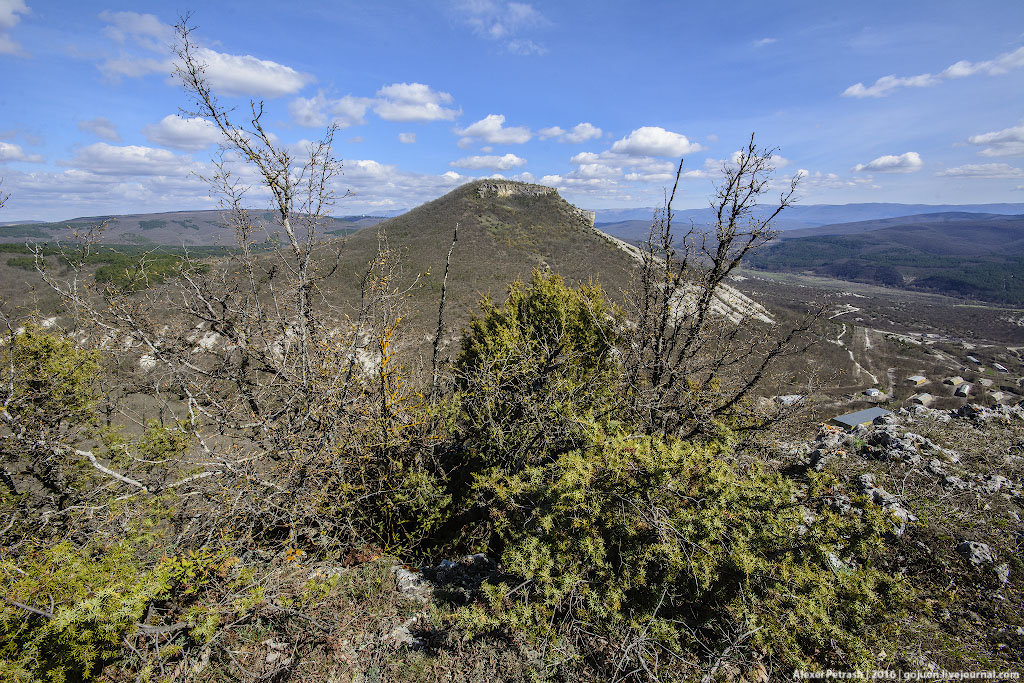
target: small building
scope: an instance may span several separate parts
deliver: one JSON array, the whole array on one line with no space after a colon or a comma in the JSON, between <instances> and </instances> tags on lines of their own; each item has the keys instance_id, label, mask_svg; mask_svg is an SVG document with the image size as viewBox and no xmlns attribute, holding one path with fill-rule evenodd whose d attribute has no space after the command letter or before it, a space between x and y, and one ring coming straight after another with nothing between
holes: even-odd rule
<instances>
[{"instance_id":1,"label":"small building","mask_svg":"<svg viewBox=\"0 0 1024 683\"><path fill-rule=\"evenodd\" d=\"M1010 395L1002 391L990 391L989 394L994 401L1000 402L1009 397Z\"/></svg>"},{"instance_id":2,"label":"small building","mask_svg":"<svg viewBox=\"0 0 1024 683\"><path fill-rule=\"evenodd\" d=\"M993 380L986 378L979 378L977 381L981 386L986 387L992 387L994 383Z\"/></svg>"},{"instance_id":3,"label":"small building","mask_svg":"<svg viewBox=\"0 0 1024 683\"><path fill-rule=\"evenodd\" d=\"M915 375L907 378L907 382L912 385L917 386L923 385L928 381L926 377L922 375Z\"/></svg>"},{"instance_id":4,"label":"small building","mask_svg":"<svg viewBox=\"0 0 1024 683\"><path fill-rule=\"evenodd\" d=\"M932 395L926 392L922 392L914 395L909 398L910 402L925 406L929 405L933 402L934 398Z\"/></svg>"},{"instance_id":5,"label":"small building","mask_svg":"<svg viewBox=\"0 0 1024 683\"><path fill-rule=\"evenodd\" d=\"M964 382L956 387L954 394L955 396L963 398L967 397L971 394L972 386L970 383Z\"/></svg>"},{"instance_id":6,"label":"small building","mask_svg":"<svg viewBox=\"0 0 1024 683\"><path fill-rule=\"evenodd\" d=\"M870 424L878 417L892 414L891 411L875 407L839 416L831 419L830 424L846 429L852 429L860 425L866 425Z\"/></svg>"},{"instance_id":7,"label":"small building","mask_svg":"<svg viewBox=\"0 0 1024 683\"><path fill-rule=\"evenodd\" d=\"M993 366L998 372L1005 373L1009 373L1008 369L999 363L994 362Z\"/></svg>"},{"instance_id":8,"label":"small building","mask_svg":"<svg viewBox=\"0 0 1024 683\"><path fill-rule=\"evenodd\" d=\"M981 365L981 361L975 357L971 355L969 355L965 358L971 362L978 365Z\"/></svg>"},{"instance_id":9,"label":"small building","mask_svg":"<svg viewBox=\"0 0 1024 683\"><path fill-rule=\"evenodd\" d=\"M869 388L863 392L866 396L875 398L881 396L882 392L877 388L873 387Z\"/></svg>"},{"instance_id":10,"label":"small building","mask_svg":"<svg viewBox=\"0 0 1024 683\"><path fill-rule=\"evenodd\" d=\"M962 376L955 376L943 379L943 384L955 386L958 386L966 381Z\"/></svg>"},{"instance_id":11,"label":"small building","mask_svg":"<svg viewBox=\"0 0 1024 683\"><path fill-rule=\"evenodd\" d=\"M782 406L792 406L797 404L804 400L804 396L797 394L791 394L787 395L781 395L776 397L776 399Z\"/></svg>"}]
</instances>

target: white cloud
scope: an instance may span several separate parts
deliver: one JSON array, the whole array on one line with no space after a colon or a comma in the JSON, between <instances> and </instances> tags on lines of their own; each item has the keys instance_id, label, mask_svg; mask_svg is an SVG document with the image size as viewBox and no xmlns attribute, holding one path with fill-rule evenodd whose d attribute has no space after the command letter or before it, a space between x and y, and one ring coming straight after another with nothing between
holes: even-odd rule
<instances>
[{"instance_id":1,"label":"white cloud","mask_svg":"<svg viewBox=\"0 0 1024 683\"><path fill-rule=\"evenodd\" d=\"M115 81L120 77L137 78L152 74L161 74L170 76L174 69L172 60L163 60L138 56L125 56L117 58L110 58L103 62L99 68L108 78Z\"/></svg>"},{"instance_id":2,"label":"white cloud","mask_svg":"<svg viewBox=\"0 0 1024 683\"><path fill-rule=\"evenodd\" d=\"M602 130L588 122L583 122L574 126L572 130L560 138L560 141L571 143L580 143L592 139L600 138L602 134Z\"/></svg>"},{"instance_id":3,"label":"white cloud","mask_svg":"<svg viewBox=\"0 0 1024 683\"><path fill-rule=\"evenodd\" d=\"M877 158L865 164L858 164L853 168L853 172L903 173L909 173L919 171L923 166L923 162L919 154L915 152L909 152L899 155L885 155Z\"/></svg>"},{"instance_id":4,"label":"white cloud","mask_svg":"<svg viewBox=\"0 0 1024 683\"><path fill-rule=\"evenodd\" d=\"M112 142L121 142L122 139L114 123L104 117L99 117L94 119L81 121L77 124L80 131L91 133L105 140Z\"/></svg>"},{"instance_id":5,"label":"white cloud","mask_svg":"<svg viewBox=\"0 0 1024 683\"><path fill-rule=\"evenodd\" d=\"M147 125L142 132L151 143L180 150L197 151L206 148L212 144L219 143L222 139L221 133L211 121L201 118L183 118L177 115L168 115L158 123Z\"/></svg>"},{"instance_id":6,"label":"white cloud","mask_svg":"<svg viewBox=\"0 0 1024 683\"><path fill-rule=\"evenodd\" d=\"M398 138L399 142L405 144L412 144L416 143L416 133L399 133Z\"/></svg>"},{"instance_id":7,"label":"white cloud","mask_svg":"<svg viewBox=\"0 0 1024 683\"><path fill-rule=\"evenodd\" d=\"M691 142L685 135L669 131L660 127L645 126L634 130L627 136L615 142L611 148L611 152L628 156L649 156L678 157L702 150L702 146L695 142Z\"/></svg>"},{"instance_id":8,"label":"white cloud","mask_svg":"<svg viewBox=\"0 0 1024 683\"><path fill-rule=\"evenodd\" d=\"M178 210L185 206L215 208L204 181L192 176L147 176L127 175L120 177L100 174L78 169L69 169L62 172L15 173L10 175L13 209L23 216L41 219L61 220L74 216L81 216Z\"/></svg>"},{"instance_id":9,"label":"white cloud","mask_svg":"<svg viewBox=\"0 0 1024 683\"><path fill-rule=\"evenodd\" d=\"M328 99L321 90L312 98L297 98L288 104L288 108L294 122L305 127L324 127L330 122L343 129L351 126L365 124L364 115L373 102L371 98L362 98L348 95L335 99Z\"/></svg>"},{"instance_id":10,"label":"white cloud","mask_svg":"<svg viewBox=\"0 0 1024 683\"><path fill-rule=\"evenodd\" d=\"M624 178L628 181L651 182L666 182L671 180L675 177L673 173L648 173L632 172L625 174Z\"/></svg>"},{"instance_id":11,"label":"white cloud","mask_svg":"<svg viewBox=\"0 0 1024 683\"><path fill-rule=\"evenodd\" d=\"M865 189L880 189L871 176L861 177L846 180L835 173L824 173L820 171L811 172L806 169L798 169L795 175L799 178L799 187L802 192L817 190L835 190L840 189L847 190L856 188ZM780 189L788 188L789 180L777 179L776 186Z\"/></svg>"},{"instance_id":12,"label":"white cloud","mask_svg":"<svg viewBox=\"0 0 1024 683\"><path fill-rule=\"evenodd\" d=\"M767 37L760 39L753 42L753 47L764 47L776 43L778 39L771 37Z\"/></svg>"},{"instance_id":13,"label":"white cloud","mask_svg":"<svg viewBox=\"0 0 1024 683\"><path fill-rule=\"evenodd\" d=\"M441 174L422 174L405 171L396 166L385 164L372 160L347 160L344 164L345 175L340 180L352 195L344 201L345 211L367 212L382 208L408 208L435 198L454 188L471 180L473 178L451 170Z\"/></svg>"},{"instance_id":14,"label":"white cloud","mask_svg":"<svg viewBox=\"0 0 1024 683\"><path fill-rule=\"evenodd\" d=\"M23 0L0 0L0 54L24 55L21 45L11 38L10 33L19 22L22 15L30 13L29 9Z\"/></svg>"},{"instance_id":15,"label":"white cloud","mask_svg":"<svg viewBox=\"0 0 1024 683\"><path fill-rule=\"evenodd\" d=\"M205 64L205 75L214 92L228 96L256 96L272 98L295 93L314 80L312 76L273 61L261 59L251 55L235 55L216 51L206 47L199 47L194 51L198 62ZM155 15L130 12L104 12L98 15L107 25L103 32L121 46L131 45L155 53L166 54L174 38L173 28L161 22ZM143 57L137 54L126 53L114 58L110 58L100 65L101 70L110 77L139 77L154 73L173 74L174 61L166 58Z\"/></svg>"},{"instance_id":16,"label":"white cloud","mask_svg":"<svg viewBox=\"0 0 1024 683\"><path fill-rule=\"evenodd\" d=\"M567 143L580 143L592 139L600 138L603 133L601 129L588 122L582 122L573 127L569 132L558 126L554 126L542 129L537 132L538 136L541 140L556 139L560 142Z\"/></svg>"},{"instance_id":17,"label":"white cloud","mask_svg":"<svg viewBox=\"0 0 1024 683\"><path fill-rule=\"evenodd\" d=\"M472 156L463 158L450 162L450 166L455 167L473 169L485 169L508 170L522 166L526 164L527 160L513 154L509 153L502 156L491 155L483 156Z\"/></svg>"},{"instance_id":18,"label":"white cloud","mask_svg":"<svg viewBox=\"0 0 1024 683\"><path fill-rule=\"evenodd\" d=\"M989 157L1014 156L1024 156L1024 124L1001 130L972 136L968 138L968 143L986 147L978 154Z\"/></svg>"},{"instance_id":19,"label":"white cloud","mask_svg":"<svg viewBox=\"0 0 1024 683\"><path fill-rule=\"evenodd\" d=\"M116 214L179 210L183 207L215 207L206 182L186 171L205 167L191 164L186 157L174 157L164 150L164 158L145 160L148 156L105 152L82 154L82 161L97 169L71 168L59 173L26 173L11 169L5 172L5 187L12 195L11 209L24 217L58 220L73 216ZM339 201L338 210L347 213L371 213L378 209L410 208L434 198L474 178L451 169L438 175L416 173L368 159L344 161L344 174L335 179L335 189L342 195L349 189L351 195ZM133 163L127 163L123 157L141 156L146 171L173 170L176 165L188 167L167 175L139 174ZM255 185L251 199L257 203L263 198L257 181L253 179ZM251 180L243 174L242 179L247 183Z\"/></svg>"},{"instance_id":20,"label":"white cloud","mask_svg":"<svg viewBox=\"0 0 1024 683\"><path fill-rule=\"evenodd\" d=\"M931 87L950 79L967 77L978 74L997 75L1005 73L1012 69L1024 67L1024 46L1014 51L1004 53L993 59L980 62L958 61L937 74L926 73L912 76L901 77L890 75L879 78L874 84L867 86L860 82L850 86L843 92L841 96L858 98L873 97L884 97L901 88L914 87Z\"/></svg>"},{"instance_id":21,"label":"white cloud","mask_svg":"<svg viewBox=\"0 0 1024 683\"><path fill-rule=\"evenodd\" d=\"M513 39L506 42L506 47L509 52L520 55L541 55L546 54L547 48L529 39Z\"/></svg>"},{"instance_id":22,"label":"white cloud","mask_svg":"<svg viewBox=\"0 0 1024 683\"><path fill-rule=\"evenodd\" d=\"M453 98L449 93L435 91L427 85L419 83L396 83L382 87L377 93L377 99L373 106L374 110L383 120L403 122L424 122L440 120L453 120L460 112L442 105L453 103Z\"/></svg>"},{"instance_id":23,"label":"white cloud","mask_svg":"<svg viewBox=\"0 0 1024 683\"><path fill-rule=\"evenodd\" d=\"M548 23L542 14L531 4L520 2L503 2L499 0L464 0L456 4L455 12L477 35L486 39L500 42L511 53L523 55L541 55L547 51L544 46L528 38L520 37L521 33Z\"/></svg>"},{"instance_id":24,"label":"white cloud","mask_svg":"<svg viewBox=\"0 0 1024 683\"><path fill-rule=\"evenodd\" d=\"M520 126L510 127L504 127L505 115L491 114L463 129L456 128L455 132L463 137L458 144L464 148L472 145L474 140L478 140L493 144L521 144L530 140L533 135L527 127Z\"/></svg>"},{"instance_id":25,"label":"white cloud","mask_svg":"<svg viewBox=\"0 0 1024 683\"><path fill-rule=\"evenodd\" d=\"M108 24L104 29L104 33L113 40L120 44L131 42L153 52L168 52L174 40L174 30L172 26L164 23L156 16L152 14L143 14L127 11L118 12L104 11L99 14L100 19Z\"/></svg>"},{"instance_id":26,"label":"white cloud","mask_svg":"<svg viewBox=\"0 0 1024 683\"><path fill-rule=\"evenodd\" d=\"M64 165L102 175L187 176L193 166L190 159L175 154L167 150L136 145L116 146L101 142L82 147L70 161L60 162Z\"/></svg>"},{"instance_id":27,"label":"white cloud","mask_svg":"<svg viewBox=\"0 0 1024 683\"><path fill-rule=\"evenodd\" d=\"M18 145L11 143L0 141L0 163L13 161L22 162L38 163L44 160L40 155L32 154L26 154L22 148Z\"/></svg>"},{"instance_id":28,"label":"white cloud","mask_svg":"<svg viewBox=\"0 0 1024 683\"><path fill-rule=\"evenodd\" d=\"M947 177L968 177L997 179L1024 178L1024 170L1009 165L1005 163L988 163L984 164L969 164L948 169L935 175Z\"/></svg>"},{"instance_id":29,"label":"white cloud","mask_svg":"<svg viewBox=\"0 0 1024 683\"><path fill-rule=\"evenodd\" d=\"M622 169L603 163L584 163L578 165L577 169L570 174L570 177L579 178L615 178L621 176Z\"/></svg>"},{"instance_id":30,"label":"white cloud","mask_svg":"<svg viewBox=\"0 0 1024 683\"><path fill-rule=\"evenodd\" d=\"M200 48L197 52L198 59L206 65L205 73L214 91L230 96L255 95L270 98L296 93L315 79L310 75L301 73L290 67L268 60L263 60L250 55L234 55L218 52L208 48Z\"/></svg>"},{"instance_id":31,"label":"white cloud","mask_svg":"<svg viewBox=\"0 0 1024 683\"><path fill-rule=\"evenodd\" d=\"M734 165L739 164L743 154L742 150L736 150L730 155L728 160L707 158L704 163L705 170L711 174L715 174L722 175L722 170L724 165L730 164ZM775 169L779 169L784 168L792 162L778 154L772 154L768 160L770 165Z\"/></svg>"}]
</instances>

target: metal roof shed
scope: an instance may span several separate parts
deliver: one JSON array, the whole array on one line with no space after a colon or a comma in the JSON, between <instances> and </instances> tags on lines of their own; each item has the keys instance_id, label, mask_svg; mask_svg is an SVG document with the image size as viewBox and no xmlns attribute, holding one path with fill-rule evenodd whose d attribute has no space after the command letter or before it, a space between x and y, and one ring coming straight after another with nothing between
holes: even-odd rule
<instances>
[{"instance_id":1,"label":"metal roof shed","mask_svg":"<svg viewBox=\"0 0 1024 683\"><path fill-rule=\"evenodd\" d=\"M869 424L876 418L885 415L892 415L891 411L875 407L851 413L832 418L831 423L847 429L851 429L862 424Z\"/></svg>"}]
</instances>

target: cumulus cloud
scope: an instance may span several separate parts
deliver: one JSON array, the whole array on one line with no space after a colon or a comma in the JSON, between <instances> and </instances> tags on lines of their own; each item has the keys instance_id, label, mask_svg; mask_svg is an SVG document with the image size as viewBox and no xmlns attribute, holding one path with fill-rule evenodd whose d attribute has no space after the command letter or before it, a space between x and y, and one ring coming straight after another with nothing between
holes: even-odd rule
<instances>
[{"instance_id":1,"label":"cumulus cloud","mask_svg":"<svg viewBox=\"0 0 1024 683\"><path fill-rule=\"evenodd\" d=\"M730 155L728 159L719 159L707 158L704 162L704 170L707 176L715 175L720 176L724 174L723 170L726 165L737 165L741 160L743 153L741 150L736 150ZM790 160L777 154L772 154L768 160L772 168L776 169L780 169L784 168L790 164ZM685 172L683 177L689 177ZM702 176L691 176L694 177L704 177Z\"/></svg>"},{"instance_id":2,"label":"cumulus cloud","mask_svg":"<svg viewBox=\"0 0 1024 683\"><path fill-rule=\"evenodd\" d=\"M191 160L163 149L132 145L126 146L116 146L101 142L80 148L71 160L60 162L64 165L101 175L186 176L192 168Z\"/></svg>"},{"instance_id":3,"label":"cumulus cloud","mask_svg":"<svg viewBox=\"0 0 1024 683\"><path fill-rule=\"evenodd\" d=\"M546 53L546 48L533 40L521 35L525 32L548 23L543 14L531 4L520 2L503 2L499 0L464 0L455 4L455 13L480 37L501 43L508 52L521 55L540 55Z\"/></svg>"},{"instance_id":4,"label":"cumulus cloud","mask_svg":"<svg viewBox=\"0 0 1024 683\"><path fill-rule=\"evenodd\" d=\"M350 195L345 201L346 211L369 213L376 209L411 207L437 197L473 178L451 170L440 174L423 174L406 171L396 166L365 159L361 160L345 160L345 174L341 179Z\"/></svg>"},{"instance_id":5,"label":"cumulus cloud","mask_svg":"<svg viewBox=\"0 0 1024 683\"><path fill-rule=\"evenodd\" d=\"M26 154L22 148L18 145L11 143L0 141L0 163L14 161L35 163L42 162L43 158L39 155L33 154Z\"/></svg>"},{"instance_id":6,"label":"cumulus cloud","mask_svg":"<svg viewBox=\"0 0 1024 683\"><path fill-rule=\"evenodd\" d=\"M816 190L830 190L859 188L864 189L880 189L871 176L866 176L850 179L842 178L838 174L830 172L824 173L820 171L810 171L806 169L799 169L796 173L800 181L800 187L801 191ZM780 189L788 187L788 182L777 184Z\"/></svg>"},{"instance_id":7,"label":"cumulus cloud","mask_svg":"<svg viewBox=\"0 0 1024 683\"><path fill-rule=\"evenodd\" d=\"M203 118L183 118L177 115L168 115L158 123L148 125L143 129L143 133L149 141L155 144L176 149L194 151L204 149L212 144L220 142L222 138L221 133L213 123Z\"/></svg>"},{"instance_id":8,"label":"cumulus cloud","mask_svg":"<svg viewBox=\"0 0 1024 683\"><path fill-rule=\"evenodd\" d=\"M205 169L205 165L194 164L188 159L163 150L140 152L127 148L108 146L104 149L83 150L71 161L62 163L76 166L57 173L47 172L27 173L12 169L5 171L5 189L13 195L11 209L26 217L58 220L73 215L94 215L179 210L184 206L215 208L206 183L187 171ZM372 213L380 209L409 208L434 198L474 178L451 169L441 173L417 173L369 159L347 159L344 163L345 174L335 179L335 189L341 194L350 192L338 207L347 213ZM258 201L262 197L257 180L251 179L256 184L251 199ZM246 167L238 167L242 180L250 183ZM154 172L176 171L163 176Z\"/></svg>"},{"instance_id":9,"label":"cumulus cloud","mask_svg":"<svg viewBox=\"0 0 1024 683\"><path fill-rule=\"evenodd\" d=\"M271 98L296 93L315 79L310 75L301 73L292 68L273 61L260 59L250 55L234 55L218 52L208 48L200 48L197 52L199 60L206 65L205 74L214 90L229 96L254 95Z\"/></svg>"},{"instance_id":10,"label":"cumulus cloud","mask_svg":"<svg viewBox=\"0 0 1024 683\"><path fill-rule=\"evenodd\" d=\"M119 44L133 43L146 49L156 52L166 52L173 43L174 39L174 31L173 27L163 22L153 14L145 14L128 11L115 12L111 11L102 11L98 17L108 25L104 28L104 34Z\"/></svg>"},{"instance_id":11,"label":"cumulus cloud","mask_svg":"<svg viewBox=\"0 0 1024 683\"><path fill-rule=\"evenodd\" d=\"M282 64L250 55L237 55L220 52L206 47L198 47L195 52L197 60L205 65L205 74L214 92L229 96L256 96L272 98L295 93L313 81L313 77ZM110 39L126 48L130 46L165 55L173 38L173 27L162 22L155 15L132 12L114 12L104 11L99 16L107 25L103 31ZM153 73L172 74L174 69L173 59L146 57L136 54L123 54L106 60L99 67L109 77L139 77Z\"/></svg>"},{"instance_id":12,"label":"cumulus cloud","mask_svg":"<svg viewBox=\"0 0 1024 683\"><path fill-rule=\"evenodd\" d=\"M542 140L557 138L566 134L565 130L558 126L553 126L540 129L537 133L538 137Z\"/></svg>"},{"instance_id":13,"label":"cumulus cloud","mask_svg":"<svg viewBox=\"0 0 1024 683\"><path fill-rule=\"evenodd\" d=\"M427 85L419 83L396 83L382 87L377 93L377 99L372 108L383 120L403 122L426 122L440 120L452 120L461 112L444 106L453 102L453 98L449 93L436 91Z\"/></svg>"},{"instance_id":14,"label":"cumulus cloud","mask_svg":"<svg viewBox=\"0 0 1024 683\"><path fill-rule=\"evenodd\" d=\"M990 157L1013 156L1024 156L1024 124L1001 130L972 136L968 138L968 143L986 147L979 152L980 155Z\"/></svg>"},{"instance_id":15,"label":"cumulus cloud","mask_svg":"<svg viewBox=\"0 0 1024 683\"><path fill-rule=\"evenodd\" d=\"M660 127L646 126L633 130L630 134L614 143L611 148L611 152L628 156L646 156L677 157L702 150L702 146L696 142L692 142L684 135L666 130Z\"/></svg>"},{"instance_id":16,"label":"cumulus cloud","mask_svg":"<svg viewBox=\"0 0 1024 683\"><path fill-rule=\"evenodd\" d=\"M938 74L927 73L910 76L887 75L878 79L870 87L861 82L850 86L841 94L845 97L863 98L870 97L884 97L902 88L915 87L931 87L951 79L968 77L978 74L999 75L1014 69L1024 67L1024 46L1014 51L1001 54L994 59L978 62L962 60L951 65Z\"/></svg>"},{"instance_id":17,"label":"cumulus cloud","mask_svg":"<svg viewBox=\"0 0 1024 683\"><path fill-rule=\"evenodd\" d=\"M369 98L364 98L348 95L335 99L328 99L321 90L312 98L297 98L288 104L288 108L294 122L304 127L325 127L329 122L336 125L340 128L344 128L365 123L364 117L367 110L374 101Z\"/></svg>"},{"instance_id":18,"label":"cumulus cloud","mask_svg":"<svg viewBox=\"0 0 1024 683\"><path fill-rule=\"evenodd\" d=\"M923 162L919 154L915 152L909 152L899 155L885 155L877 158L865 164L858 164L853 168L853 172L903 173L909 173L919 171L923 166Z\"/></svg>"},{"instance_id":19,"label":"cumulus cloud","mask_svg":"<svg viewBox=\"0 0 1024 683\"><path fill-rule=\"evenodd\" d=\"M1024 178L1024 170L1005 163L987 163L983 164L969 164L948 169L935 175L946 177L965 177L999 179L1007 179Z\"/></svg>"},{"instance_id":20,"label":"cumulus cloud","mask_svg":"<svg viewBox=\"0 0 1024 683\"><path fill-rule=\"evenodd\" d=\"M399 133L398 138L399 142L405 144L414 144L416 141L416 133Z\"/></svg>"},{"instance_id":21,"label":"cumulus cloud","mask_svg":"<svg viewBox=\"0 0 1024 683\"><path fill-rule=\"evenodd\" d=\"M214 201L209 197L207 185L198 178L187 176L151 176L141 177L130 175L119 177L98 174L78 169L68 169L62 172L11 173L8 177L12 194L12 208L22 216L40 219L61 220L74 216L80 216L179 210L182 206L214 208Z\"/></svg>"},{"instance_id":22,"label":"cumulus cloud","mask_svg":"<svg viewBox=\"0 0 1024 683\"><path fill-rule=\"evenodd\" d=\"M10 34L21 18L21 16L30 12L24 0L0 0L0 54L24 55L21 45L12 38Z\"/></svg>"},{"instance_id":23,"label":"cumulus cloud","mask_svg":"<svg viewBox=\"0 0 1024 683\"><path fill-rule=\"evenodd\" d=\"M592 193L596 193L600 187L611 193L616 193L622 179L631 182L662 183L674 177L675 166L673 162L648 156L629 157L608 150L600 153L584 152L573 155L569 161L577 167L567 174L559 175L559 187L570 187L585 188Z\"/></svg>"},{"instance_id":24,"label":"cumulus cloud","mask_svg":"<svg viewBox=\"0 0 1024 683\"><path fill-rule=\"evenodd\" d=\"M508 170L522 166L526 164L526 160L514 154L508 153L502 156L492 155L474 156L466 157L450 162L450 166L455 167L471 169L485 169Z\"/></svg>"},{"instance_id":25,"label":"cumulus cloud","mask_svg":"<svg viewBox=\"0 0 1024 683\"><path fill-rule=\"evenodd\" d=\"M593 139L600 138L603 133L601 129L588 122L582 122L573 127L571 130L567 131L558 126L548 127L538 131L538 135L542 140L555 139L560 142L574 144L583 142Z\"/></svg>"},{"instance_id":26,"label":"cumulus cloud","mask_svg":"<svg viewBox=\"0 0 1024 683\"><path fill-rule=\"evenodd\" d=\"M168 59L164 60L133 55L113 58L109 58L99 65L101 72L111 80L116 81L122 77L137 78L152 74L162 74L168 76L174 72L173 62Z\"/></svg>"},{"instance_id":27,"label":"cumulus cloud","mask_svg":"<svg viewBox=\"0 0 1024 683\"><path fill-rule=\"evenodd\" d=\"M250 55L234 55L220 52L207 48L197 48L197 60L206 66L205 75L213 91L228 96L253 96L273 98L296 93L314 80L312 76L273 61L260 59ZM108 59L99 67L108 77L140 77L150 74L172 74L174 70L173 60L165 60L129 56Z\"/></svg>"},{"instance_id":28,"label":"cumulus cloud","mask_svg":"<svg viewBox=\"0 0 1024 683\"><path fill-rule=\"evenodd\" d=\"M523 126L505 127L504 124L506 119L504 115L492 114L462 129L456 128L455 132L463 137L459 142L460 147L470 146L475 141L481 141L492 144L521 144L530 140L534 136L528 128Z\"/></svg>"},{"instance_id":29,"label":"cumulus cloud","mask_svg":"<svg viewBox=\"0 0 1024 683\"><path fill-rule=\"evenodd\" d=\"M104 117L99 117L94 119L79 121L78 126L79 130L93 134L102 139L112 142L121 142L122 139L114 123Z\"/></svg>"}]
</instances>

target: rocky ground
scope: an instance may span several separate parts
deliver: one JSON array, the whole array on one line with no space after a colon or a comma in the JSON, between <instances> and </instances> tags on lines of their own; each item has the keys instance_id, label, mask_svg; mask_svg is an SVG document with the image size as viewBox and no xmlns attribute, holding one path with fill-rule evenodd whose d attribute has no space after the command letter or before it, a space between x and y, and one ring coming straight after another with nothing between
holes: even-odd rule
<instances>
[{"instance_id":1,"label":"rocky ground","mask_svg":"<svg viewBox=\"0 0 1024 683\"><path fill-rule=\"evenodd\" d=\"M790 463L778 463L797 476L801 468L832 472L842 484L831 504L841 513L856 514L850 498L861 494L892 513L893 529L886 561L888 570L906 577L916 594L911 611L904 619L900 650L888 664L907 670L1020 670L1024 657L1024 564L1021 557L1024 535L1021 517L1024 512L1024 409L1020 406L987 408L972 404L948 412L919 406L879 418L869 426L862 425L849 432L823 425L812 442L789 446Z\"/></svg>"}]
</instances>

